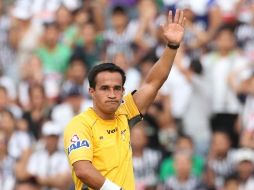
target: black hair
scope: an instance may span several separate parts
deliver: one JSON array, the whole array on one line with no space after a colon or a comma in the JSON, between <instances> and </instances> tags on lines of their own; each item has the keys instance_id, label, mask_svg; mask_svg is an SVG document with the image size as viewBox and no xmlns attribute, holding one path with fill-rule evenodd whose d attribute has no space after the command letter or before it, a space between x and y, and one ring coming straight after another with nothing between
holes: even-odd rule
<instances>
[{"instance_id":1,"label":"black hair","mask_svg":"<svg viewBox=\"0 0 254 190\"><path fill-rule=\"evenodd\" d=\"M43 23L44 29L54 28L58 30L59 28L59 24L57 22L53 21L48 21Z\"/></svg>"},{"instance_id":2,"label":"black hair","mask_svg":"<svg viewBox=\"0 0 254 190\"><path fill-rule=\"evenodd\" d=\"M76 62L80 62L86 67L87 67L86 63L83 57L79 55L74 54L70 57L69 62L69 68L71 66Z\"/></svg>"},{"instance_id":3,"label":"black hair","mask_svg":"<svg viewBox=\"0 0 254 190\"><path fill-rule=\"evenodd\" d=\"M30 85L28 89L28 93L31 98L32 94L32 93L34 89L39 89L43 95L44 97L45 95L45 90L44 86L38 83L36 83L31 85Z\"/></svg>"},{"instance_id":4,"label":"black hair","mask_svg":"<svg viewBox=\"0 0 254 190\"><path fill-rule=\"evenodd\" d=\"M120 5L116 5L113 9L112 11L112 15L120 14L125 15L126 15L126 11L124 7Z\"/></svg>"},{"instance_id":5,"label":"black hair","mask_svg":"<svg viewBox=\"0 0 254 190\"><path fill-rule=\"evenodd\" d=\"M187 140L193 145L193 141L192 137L186 134L181 134L177 139L176 141L177 143L182 140L184 139Z\"/></svg>"},{"instance_id":6,"label":"black hair","mask_svg":"<svg viewBox=\"0 0 254 190\"><path fill-rule=\"evenodd\" d=\"M235 26L232 24L228 24L222 23L224 24L221 24L218 28L215 33L215 38L216 38L224 31L228 31L232 34L234 35L235 30Z\"/></svg>"},{"instance_id":7,"label":"black hair","mask_svg":"<svg viewBox=\"0 0 254 190\"><path fill-rule=\"evenodd\" d=\"M225 177L224 186L226 186L231 182L233 181L239 184L239 180L237 174L235 173L232 174Z\"/></svg>"},{"instance_id":8,"label":"black hair","mask_svg":"<svg viewBox=\"0 0 254 190\"><path fill-rule=\"evenodd\" d=\"M7 90L6 87L1 85L0 87L0 91L2 91L6 94L7 94Z\"/></svg>"},{"instance_id":9,"label":"black hair","mask_svg":"<svg viewBox=\"0 0 254 190\"><path fill-rule=\"evenodd\" d=\"M122 84L123 86L126 80L126 76L124 71L118 66L113 63L103 63L98 65L97 65L92 68L89 72L88 75L89 85L91 88L95 88L96 84L96 76L101 72L107 71L110 72L117 72L121 74L122 78Z\"/></svg>"},{"instance_id":10,"label":"black hair","mask_svg":"<svg viewBox=\"0 0 254 190\"><path fill-rule=\"evenodd\" d=\"M142 64L148 62L155 63L158 59L156 56L155 50L152 50L150 51L141 58L140 64Z\"/></svg>"},{"instance_id":11,"label":"black hair","mask_svg":"<svg viewBox=\"0 0 254 190\"><path fill-rule=\"evenodd\" d=\"M193 59L192 61L191 59L190 68L191 70L197 74L202 74L203 70L202 64L201 63L199 59Z\"/></svg>"}]
</instances>

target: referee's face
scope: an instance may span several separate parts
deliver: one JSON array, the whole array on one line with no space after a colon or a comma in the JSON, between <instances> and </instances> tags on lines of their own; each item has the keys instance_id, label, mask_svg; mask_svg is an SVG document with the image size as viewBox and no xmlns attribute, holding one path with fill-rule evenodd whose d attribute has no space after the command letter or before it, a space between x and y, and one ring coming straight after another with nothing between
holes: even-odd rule
<instances>
[{"instance_id":1,"label":"referee's face","mask_svg":"<svg viewBox=\"0 0 254 190\"><path fill-rule=\"evenodd\" d=\"M94 109L97 114L104 119L113 119L116 111L121 103L124 92L124 89L122 85L122 77L120 73L116 72L115 72L103 71L105 72L100 72L96 77L96 84L95 88L90 88L89 90L91 97L92 95Z\"/></svg>"}]
</instances>

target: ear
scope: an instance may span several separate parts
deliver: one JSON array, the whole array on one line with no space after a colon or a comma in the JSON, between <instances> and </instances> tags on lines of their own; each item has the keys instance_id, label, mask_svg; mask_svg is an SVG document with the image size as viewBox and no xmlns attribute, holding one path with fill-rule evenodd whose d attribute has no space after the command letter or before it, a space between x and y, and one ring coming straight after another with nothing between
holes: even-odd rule
<instances>
[{"instance_id":1,"label":"ear","mask_svg":"<svg viewBox=\"0 0 254 190\"><path fill-rule=\"evenodd\" d=\"M95 90L94 88L90 87L89 90L89 94L93 99L93 97Z\"/></svg>"}]
</instances>

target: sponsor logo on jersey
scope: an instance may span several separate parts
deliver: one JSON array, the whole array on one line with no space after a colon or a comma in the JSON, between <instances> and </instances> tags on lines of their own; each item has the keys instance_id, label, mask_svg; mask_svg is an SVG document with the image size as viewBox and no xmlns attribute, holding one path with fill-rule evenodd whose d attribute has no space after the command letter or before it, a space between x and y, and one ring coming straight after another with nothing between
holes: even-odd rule
<instances>
[{"instance_id":1,"label":"sponsor logo on jersey","mask_svg":"<svg viewBox=\"0 0 254 190\"><path fill-rule=\"evenodd\" d=\"M79 140L71 144L68 148L68 155L74 150L81 148L89 148L90 146L89 142L87 141L89 140Z\"/></svg>"},{"instance_id":2,"label":"sponsor logo on jersey","mask_svg":"<svg viewBox=\"0 0 254 190\"><path fill-rule=\"evenodd\" d=\"M107 131L108 134L112 134L118 131L118 128L114 128L116 129L108 130Z\"/></svg>"},{"instance_id":3,"label":"sponsor logo on jersey","mask_svg":"<svg viewBox=\"0 0 254 190\"><path fill-rule=\"evenodd\" d=\"M79 138L77 134L73 135L73 137L71 138L71 142L74 143L80 140L79 139Z\"/></svg>"}]
</instances>

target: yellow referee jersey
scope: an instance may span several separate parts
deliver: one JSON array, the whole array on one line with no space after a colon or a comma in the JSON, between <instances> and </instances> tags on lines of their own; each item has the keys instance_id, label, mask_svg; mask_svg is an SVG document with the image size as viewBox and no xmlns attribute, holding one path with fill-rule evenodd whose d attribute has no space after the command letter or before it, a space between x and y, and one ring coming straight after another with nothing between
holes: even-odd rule
<instances>
[{"instance_id":1,"label":"yellow referee jersey","mask_svg":"<svg viewBox=\"0 0 254 190\"><path fill-rule=\"evenodd\" d=\"M86 111L73 118L65 129L64 136L64 143L65 151L68 157L71 167L74 162L81 160L89 160L93 165L102 175L123 188L127 190L134 190L135 188L132 161L132 153L130 143L130 132L129 127L133 121L139 118L140 114L134 102L132 95L130 94L124 97L124 101L120 106L116 112L114 120L103 120L90 108ZM81 190L84 185L78 178L72 169L72 175L75 185L75 190Z\"/></svg>"}]
</instances>

